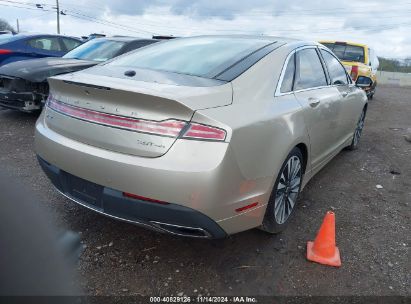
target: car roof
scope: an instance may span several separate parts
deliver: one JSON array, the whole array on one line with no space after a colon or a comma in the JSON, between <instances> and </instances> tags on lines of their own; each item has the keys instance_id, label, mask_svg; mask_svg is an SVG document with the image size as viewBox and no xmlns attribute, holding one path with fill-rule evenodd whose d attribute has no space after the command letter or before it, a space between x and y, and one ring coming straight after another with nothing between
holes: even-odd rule
<instances>
[{"instance_id":1,"label":"car roof","mask_svg":"<svg viewBox=\"0 0 411 304\"><path fill-rule=\"evenodd\" d=\"M232 34L234 35L200 35L196 36L184 37L174 38L176 39L197 38L218 38L237 39L241 39L260 40L265 40L275 42L286 42L299 41L298 39L281 37L264 35L244 35L240 34L236 35Z\"/></svg>"},{"instance_id":2,"label":"car roof","mask_svg":"<svg viewBox=\"0 0 411 304\"><path fill-rule=\"evenodd\" d=\"M229 46L232 41L234 45L234 42L239 39L252 40L250 41L256 40L255 48L246 53L238 54L237 58L228 59L224 62L222 62L207 74L196 76L207 78L212 78L223 81L231 81L240 75L261 59L273 51L279 48L288 48L290 51L301 46L319 46L319 42L309 42L296 39L280 37L256 35L202 35L200 36L184 37L172 39L176 42L179 40L194 40L196 39L200 40L200 46L202 39L207 40L211 40L215 39L222 40L224 45ZM174 43L172 42L163 42L166 43Z\"/></svg>"},{"instance_id":3,"label":"car roof","mask_svg":"<svg viewBox=\"0 0 411 304\"><path fill-rule=\"evenodd\" d=\"M123 41L125 42L145 40L155 40L157 39L145 38L138 37L120 36L114 36L110 37L105 37L93 38L96 39L102 39L114 41Z\"/></svg>"},{"instance_id":4,"label":"car roof","mask_svg":"<svg viewBox=\"0 0 411 304\"><path fill-rule=\"evenodd\" d=\"M39 33L16 33L18 34L13 34L14 37L21 38L29 38L34 37L32 38L43 36L54 37L58 37L75 39L81 41L81 39L77 37L64 35L53 34L43 33L45 34Z\"/></svg>"},{"instance_id":5,"label":"car roof","mask_svg":"<svg viewBox=\"0 0 411 304\"><path fill-rule=\"evenodd\" d=\"M221 38L234 39L238 38L242 39L259 40L267 40L267 45L273 43L277 44L282 46L287 45L291 47L295 47L311 45L317 46L320 45L318 42L305 40L294 38L276 36L260 35L239 35L233 34L235 35L204 35L187 37L175 38L176 39L199 38Z\"/></svg>"},{"instance_id":6,"label":"car roof","mask_svg":"<svg viewBox=\"0 0 411 304\"><path fill-rule=\"evenodd\" d=\"M342 41L338 40L340 41L328 40L323 40L318 42L322 44L325 43L334 43L332 44L338 43L350 45L362 47L366 48L369 47L365 44L358 43L354 42L346 41Z\"/></svg>"}]
</instances>

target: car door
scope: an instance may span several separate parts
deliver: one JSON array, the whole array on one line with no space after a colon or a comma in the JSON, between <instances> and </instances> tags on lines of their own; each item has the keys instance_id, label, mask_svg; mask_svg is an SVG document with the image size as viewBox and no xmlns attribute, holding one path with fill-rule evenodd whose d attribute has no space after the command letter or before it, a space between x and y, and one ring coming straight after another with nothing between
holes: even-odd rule
<instances>
[{"instance_id":1,"label":"car door","mask_svg":"<svg viewBox=\"0 0 411 304\"><path fill-rule=\"evenodd\" d=\"M341 96L337 88L329 85L329 80L325 69L317 51L317 47L305 47L296 51L296 71L294 83L294 94L303 107L304 119L310 139L311 165L314 172L320 169L334 154L338 146L339 123L338 119L340 110L340 102Z\"/></svg>"},{"instance_id":2,"label":"car door","mask_svg":"<svg viewBox=\"0 0 411 304\"><path fill-rule=\"evenodd\" d=\"M320 48L320 53L329 75L331 86L336 88L341 96L340 100L338 120L339 127L336 129L338 138L338 144L341 145L351 137L358 118L358 107L356 107L357 99L355 92L355 88L343 65L341 63L332 53L325 49Z\"/></svg>"},{"instance_id":3,"label":"car door","mask_svg":"<svg viewBox=\"0 0 411 304\"><path fill-rule=\"evenodd\" d=\"M28 39L27 44L28 48L27 49L28 54L31 58L54 57L60 57L64 55L65 51L63 50L58 37L48 36L38 36L34 38Z\"/></svg>"}]
</instances>

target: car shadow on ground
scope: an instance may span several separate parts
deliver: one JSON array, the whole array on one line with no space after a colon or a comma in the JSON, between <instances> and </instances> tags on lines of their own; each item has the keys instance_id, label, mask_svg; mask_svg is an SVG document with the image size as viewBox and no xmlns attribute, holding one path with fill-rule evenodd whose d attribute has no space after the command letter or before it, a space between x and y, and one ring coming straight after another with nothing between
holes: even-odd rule
<instances>
[{"instance_id":1,"label":"car shadow on ground","mask_svg":"<svg viewBox=\"0 0 411 304\"><path fill-rule=\"evenodd\" d=\"M26 112L25 112L4 108L0 106L0 113L8 118L16 120L28 121L37 120L41 112L42 111Z\"/></svg>"}]
</instances>

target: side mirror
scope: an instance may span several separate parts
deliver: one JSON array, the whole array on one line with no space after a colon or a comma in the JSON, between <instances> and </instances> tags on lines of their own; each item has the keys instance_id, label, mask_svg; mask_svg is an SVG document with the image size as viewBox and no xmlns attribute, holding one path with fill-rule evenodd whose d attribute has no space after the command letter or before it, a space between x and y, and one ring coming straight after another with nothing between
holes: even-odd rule
<instances>
[{"instance_id":1,"label":"side mirror","mask_svg":"<svg viewBox=\"0 0 411 304\"><path fill-rule=\"evenodd\" d=\"M356 81L356 86L362 88L366 88L371 86L372 84L372 80L370 78L362 76L359 76Z\"/></svg>"}]
</instances>

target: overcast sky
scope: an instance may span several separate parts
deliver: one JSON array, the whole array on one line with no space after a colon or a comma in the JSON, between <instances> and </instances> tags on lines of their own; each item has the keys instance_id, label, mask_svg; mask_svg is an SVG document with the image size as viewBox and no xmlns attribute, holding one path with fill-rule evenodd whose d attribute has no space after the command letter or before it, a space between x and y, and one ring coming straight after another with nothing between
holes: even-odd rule
<instances>
[{"instance_id":1,"label":"overcast sky","mask_svg":"<svg viewBox=\"0 0 411 304\"><path fill-rule=\"evenodd\" d=\"M61 33L78 36L94 33L103 33L109 35L126 35L146 37L156 34L180 36L210 34L258 34L301 38L311 40L346 40L365 43L375 48L378 55L391 58L402 58L411 57L411 0L363 0L341 0L337 1L321 0L210 0L100 0L60 0L60 8L66 15L61 16ZM55 0L0 0L0 16L14 26L18 17L21 31L56 33L56 25ZM35 3L42 4L43 8L36 8Z\"/></svg>"}]
</instances>

